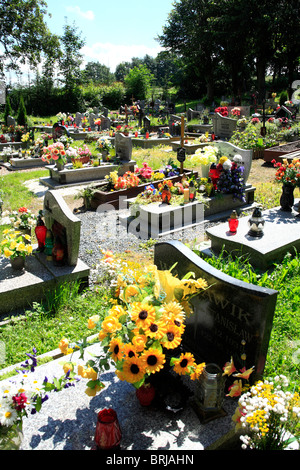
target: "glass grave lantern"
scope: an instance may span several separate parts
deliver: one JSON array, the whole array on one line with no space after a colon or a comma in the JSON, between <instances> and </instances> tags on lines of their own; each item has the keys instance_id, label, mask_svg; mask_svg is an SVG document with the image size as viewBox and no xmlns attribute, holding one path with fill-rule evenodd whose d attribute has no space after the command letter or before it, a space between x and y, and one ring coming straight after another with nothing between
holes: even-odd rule
<instances>
[{"instance_id":1,"label":"glass grave lantern","mask_svg":"<svg viewBox=\"0 0 300 470\"><path fill-rule=\"evenodd\" d=\"M207 363L205 368L198 381L195 400L197 407L196 411L202 423L205 423L217 418L225 416L227 414L223 408L225 382L225 378L220 367L216 364L212 363Z\"/></svg>"},{"instance_id":2,"label":"glass grave lantern","mask_svg":"<svg viewBox=\"0 0 300 470\"><path fill-rule=\"evenodd\" d=\"M95 443L98 449L103 450L116 449L119 447L122 435L116 412L113 409L109 408L108 409L104 409L99 412L97 417L97 421L95 435Z\"/></svg>"}]
</instances>

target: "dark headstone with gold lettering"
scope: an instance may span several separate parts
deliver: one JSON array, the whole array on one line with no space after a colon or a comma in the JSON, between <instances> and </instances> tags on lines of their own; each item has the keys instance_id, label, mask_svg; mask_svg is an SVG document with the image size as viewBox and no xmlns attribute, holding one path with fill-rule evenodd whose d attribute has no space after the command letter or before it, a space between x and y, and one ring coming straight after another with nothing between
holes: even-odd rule
<instances>
[{"instance_id":1,"label":"dark headstone with gold lettering","mask_svg":"<svg viewBox=\"0 0 300 470\"><path fill-rule=\"evenodd\" d=\"M277 291L272 290L253 285L233 278L212 267L179 241L160 242L155 245L154 261L159 269L169 269L177 262L173 272L181 279L187 272L194 271L196 278L201 277L205 279L210 287L200 295L193 299L194 313L186 320L186 328L183 338L183 345L184 349L193 353L198 360L208 363L215 363L222 368L232 357L237 366L240 362L241 352L245 351L247 368L254 366L256 371L251 375L252 381L262 377L265 365L277 296Z\"/></svg>"}]
</instances>

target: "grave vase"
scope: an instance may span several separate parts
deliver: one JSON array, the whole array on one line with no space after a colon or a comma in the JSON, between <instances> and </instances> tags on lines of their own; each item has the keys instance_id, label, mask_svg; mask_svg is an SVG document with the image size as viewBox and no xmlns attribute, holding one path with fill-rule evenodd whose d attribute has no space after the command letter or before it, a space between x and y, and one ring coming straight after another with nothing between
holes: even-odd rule
<instances>
[{"instance_id":1,"label":"grave vase","mask_svg":"<svg viewBox=\"0 0 300 470\"><path fill-rule=\"evenodd\" d=\"M22 256L18 256L14 258L10 258L10 261L12 269L17 271L21 271L25 266L25 258Z\"/></svg>"},{"instance_id":2,"label":"grave vase","mask_svg":"<svg viewBox=\"0 0 300 470\"><path fill-rule=\"evenodd\" d=\"M208 178L208 176L210 168L210 164L204 165L205 164L201 165L201 177L204 178Z\"/></svg>"},{"instance_id":3,"label":"grave vase","mask_svg":"<svg viewBox=\"0 0 300 470\"><path fill-rule=\"evenodd\" d=\"M280 205L281 210L287 212L291 212L294 204L294 186L290 184L286 183L284 183L282 189L282 193L280 199Z\"/></svg>"},{"instance_id":4,"label":"grave vase","mask_svg":"<svg viewBox=\"0 0 300 470\"><path fill-rule=\"evenodd\" d=\"M56 163L56 167L58 171L62 171L64 168L64 163L62 163L58 161Z\"/></svg>"},{"instance_id":5,"label":"grave vase","mask_svg":"<svg viewBox=\"0 0 300 470\"><path fill-rule=\"evenodd\" d=\"M22 443L23 435L21 428L17 425L7 426L2 426L0 423L0 451L5 450L19 450Z\"/></svg>"},{"instance_id":6,"label":"grave vase","mask_svg":"<svg viewBox=\"0 0 300 470\"><path fill-rule=\"evenodd\" d=\"M149 383L148 384L144 384L139 388L136 391L136 395L138 399L141 406L150 406L155 396L155 389L153 385Z\"/></svg>"}]
</instances>

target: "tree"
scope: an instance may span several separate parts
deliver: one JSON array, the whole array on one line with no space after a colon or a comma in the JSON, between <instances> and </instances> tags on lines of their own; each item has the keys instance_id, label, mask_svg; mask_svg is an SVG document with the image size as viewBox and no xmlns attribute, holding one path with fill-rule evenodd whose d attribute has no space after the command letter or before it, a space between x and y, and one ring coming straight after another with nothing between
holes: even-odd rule
<instances>
[{"instance_id":1,"label":"tree","mask_svg":"<svg viewBox=\"0 0 300 470\"><path fill-rule=\"evenodd\" d=\"M22 126L26 126L27 124L27 114L24 102L23 96L21 94L20 99L20 101L18 110L17 115L17 121L18 125Z\"/></svg>"},{"instance_id":2,"label":"tree","mask_svg":"<svg viewBox=\"0 0 300 470\"><path fill-rule=\"evenodd\" d=\"M81 82L81 73L80 66L83 62L83 58L80 49L84 46L85 42L81 37L81 32L78 32L78 29L75 24L71 25L66 23L64 26L64 33L61 38L62 48L62 55L59 60L60 74L61 76L60 81L63 85L64 89L64 97L65 103L63 103L65 109L68 109L69 112L74 112L78 110L80 106L81 95L79 86Z\"/></svg>"},{"instance_id":3,"label":"tree","mask_svg":"<svg viewBox=\"0 0 300 470\"><path fill-rule=\"evenodd\" d=\"M129 98L133 96L135 100L144 100L149 98L150 90L152 81L154 77L153 76L145 65L139 65L130 70L124 81L125 83L126 93Z\"/></svg>"},{"instance_id":4,"label":"tree","mask_svg":"<svg viewBox=\"0 0 300 470\"><path fill-rule=\"evenodd\" d=\"M114 80L115 76L114 75L107 66L103 65L98 62L88 62L83 71L82 72L82 79L84 83L88 83L90 81L94 83L110 85Z\"/></svg>"},{"instance_id":5,"label":"tree","mask_svg":"<svg viewBox=\"0 0 300 470\"><path fill-rule=\"evenodd\" d=\"M0 42L2 49L0 56L0 73L3 74L5 70L20 70L20 63L26 63L27 60L30 65L35 66L41 62L42 55L56 57L60 54L59 38L51 33L44 21L44 17L47 5L44 0L1 0L0 5Z\"/></svg>"},{"instance_id":6,"label":"tree","mask_svg":"<svg viewBox=\"0 0 300 470\"><path fill-rule=\"evenodd\" d=\"M219 58L220 47L216 40L214 32L210 25L211 2L206 0L182 0L174 4L174 8L169 15L166 26L163 27L163 34L158 37L160 44L168 50L184 58L184 63L193 73L195 78L194 83L195 90L197 90L197 82L204 78L206 83L208 100L213 100L214 94L214 87L215 71L218 64Z\"/></svg>"}]
</instances>

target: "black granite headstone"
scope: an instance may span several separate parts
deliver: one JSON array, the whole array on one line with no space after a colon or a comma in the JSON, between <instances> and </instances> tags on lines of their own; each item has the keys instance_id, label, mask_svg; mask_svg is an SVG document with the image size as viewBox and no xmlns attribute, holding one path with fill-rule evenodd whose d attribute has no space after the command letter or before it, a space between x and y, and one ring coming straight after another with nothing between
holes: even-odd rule
<instances>
[{"instance_id":1,"label":"black granite headstone","mask_svg":"<svg viewBox=\"0 0 300 470\"><path fill-rule=\"evenodd\" d=\"M277 291L264 288L234 279L211 266L179 241L159 242L155 246L154 261L158 269L169 269L177 262L173 272L181 278L190 271L194 272L196 277L205 279L210 287L192 300L195 312L187 318L183 342L184 349L193 353L198 361L218 364L222 369L232 356L237 368L241 361L241 353L246 352L246 368L255 367L254 372L251 376L251 381L257 380L263 376L277 297ZM246 343L242 347L242 342Z\"/></svg>"}]
</instances>

